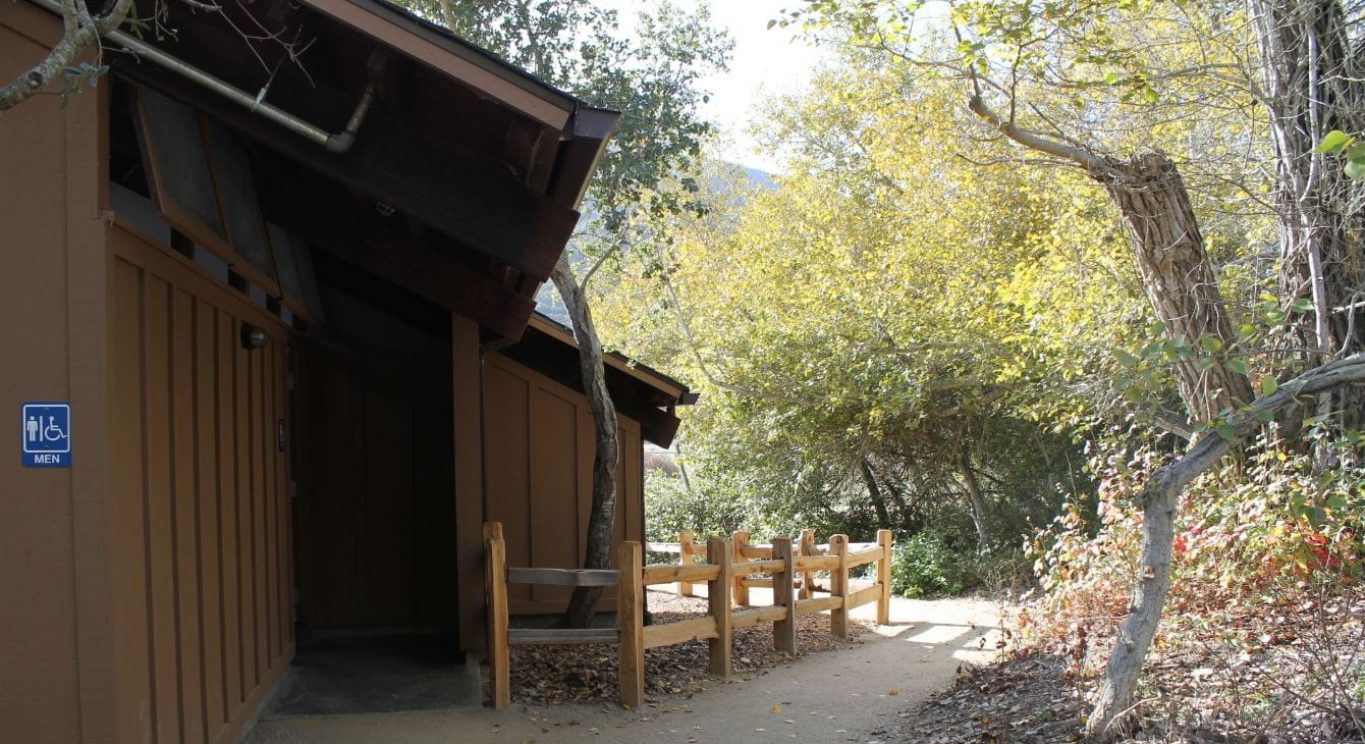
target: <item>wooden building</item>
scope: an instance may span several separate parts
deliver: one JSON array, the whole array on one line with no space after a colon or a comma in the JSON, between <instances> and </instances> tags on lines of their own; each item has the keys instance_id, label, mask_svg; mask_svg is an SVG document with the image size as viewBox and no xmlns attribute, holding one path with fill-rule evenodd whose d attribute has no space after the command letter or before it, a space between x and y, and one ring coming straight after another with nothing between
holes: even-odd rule
<instances>
[{"instance_id":1,"label":"wooden building","mask_svg":"<svg viewBox=\"0 0 1365 744\"><path fill-rule=\"evenodd\" d=\"M0 437L17 454L0 462L0 738L17 742L232 742L286 671L300 637L333 629L439 630L468 652L480 650L483 608L481 522L498 518L537 552L516 558L539 565L575 565L581 555L593 443L569 334L535 313L533 300L577 223L577 206L617 115L585 105L382 0L268 0L205 14L171 2L155 31L106 39L107 73L65 98L54 89L0 116L0 246L8 267L0 277L0 389L20 421ZM642 441L666 444L678 427L673 407L688 400L684 385L612 356L608 383L622 413L621 535L640 537ZM60 37L62 23L53 0L0 2L0 77L7 81L42 57ZM562 596L517 597L519 612L555 612ZM152 19L152 3L140 0L137 18Z\"/></svg>"}]
</instances>

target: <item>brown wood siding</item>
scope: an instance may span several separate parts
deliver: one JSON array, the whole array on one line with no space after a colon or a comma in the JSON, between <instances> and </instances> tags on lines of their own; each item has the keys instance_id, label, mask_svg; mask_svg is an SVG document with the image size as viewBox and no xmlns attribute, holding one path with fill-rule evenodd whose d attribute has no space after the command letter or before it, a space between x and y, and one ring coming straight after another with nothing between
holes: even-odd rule
<instances>
[{"instance_id":1,"label":"brown wood siding","mask_svg":"<svg viewBox=\"0 0 1365 744\"><path fill-rule=\"evenodd\" d=\"M290 577L277 566L288 533L286 457L276 447L276 422L284 418L284 373L287 331L238 294L203 277L196 268L117 225L108 232L112 253L112 503L113 572L116 585L117 679L124 713L119 741L162 744L232 742L292 657ZM246 351L238 341L244 321L266 328L271 340L263 348Z\"/></svg>"},{"instance_id":2,"label":"brown wood siding","mask_svg":"<svg viewBox=\"0 0 1365 744\"><path fill-rule=\"evenodd\" d=\"M484 381L486 481L488 520L503 522L509 566L579 568L586 550L585 535L591 501L592 464L595 453L593 425L585 396L495 352L485 356ZM619 421L622 455L619 466L615 542L641 539L641 516L643 507L642 444L638 422L622 416ZM509 587L509 610L515 614L545 614L561 612L567 600L567 588L516 585ZM609 590L598 609L614 610L614 594Z\"/></svg>"},{"instance_id":3,"label":"brown wood siding","mask_svg":"<svg viewBox=\"0 0 1365 744\"><path fill-rule=\"evenodd\" d=\"M107 484L106 270L100 213L103 178L103 90L87 87L64 105L53 91L34 97L0 117L0 252L7 268L0 275L0 337L6 360L0 364L0 407L7 422L18 418L21 403L33 400L69 400L73 408L73 457L70 469L30 469L20 466L18 428L7 423L0 431L0 541L0 738L7 742L67 742L111 736L114 719L111 691L110 587L107 566ZM61 36L61 20L26 3L0 3L0 78L9 81L42 57Z\"/></svg>"}]
</instances>

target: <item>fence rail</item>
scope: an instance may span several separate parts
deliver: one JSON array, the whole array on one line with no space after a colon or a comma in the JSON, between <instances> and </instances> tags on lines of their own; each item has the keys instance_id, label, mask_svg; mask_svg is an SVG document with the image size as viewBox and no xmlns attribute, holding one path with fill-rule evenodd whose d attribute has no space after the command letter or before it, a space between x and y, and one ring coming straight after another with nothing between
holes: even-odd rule
<instances>
[{"instance_id":1,"label":"fence rail","mask_svg":"<svg viewBox=\"0 0 1365 744\"><path fill-rule=\"evenodd\" d=\"M617 570L584 570L508 567L501 523L485 523L487 617L492 706L501 709L510 704L510 645L617 643L620 692L623 706L638 707L644 696L644 650L697 640L708 640L710 673L723 677L731 675L732 630L771 622L776 650L797 654L796 617L829 610L832 634L848 637L848 612L857 607L876 602L878 624L889 622L891 531L879 529L877 542L850 544L846 535L832 535L827 544L815 545L813 530L804 530L798 542L782 537L767 545L749 544L747 532L736 532L728 539L713 537L700 546L691 532L682 532L678 543L623 543L617 550ZM510 629L506 586L511 583L569 586L617 586L617 628L555 629ZM645 586L677 582L682 594L692 596L694 583L707 583L708 613L704 616L666 624L645 626L643 615ZM852 591L849 570L875 562L877 580L870 586ZM749 588L762 586L773 588L773 605L750 607ZM643 566L643 550L679 556L680 564ZM828 596L816 597L813 573L830 573Z\"/></svg>"}]
</instances>

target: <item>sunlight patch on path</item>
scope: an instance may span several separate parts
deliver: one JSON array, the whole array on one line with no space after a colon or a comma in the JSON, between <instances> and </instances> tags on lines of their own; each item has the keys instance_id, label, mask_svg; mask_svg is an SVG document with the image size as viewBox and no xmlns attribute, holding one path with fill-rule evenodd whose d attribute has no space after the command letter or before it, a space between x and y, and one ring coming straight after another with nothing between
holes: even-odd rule
<instances>
[{"instance_id":1,"label":"sunlight patch on path","mask_svg":"<svg viewBox=\"0 0 1365 744\"><path fill-rule=\"evenodd\" d=\"M404 744L513 744L530 741L564 744L693 744L700 742L804 741L831 744L885 740L878 733L900 720L915 703L952 684L962 664L988 661L995 655L1001 611L994 603L978 600L907 600L892 598L891 625L874 627L860 642L823 653L804 655L783 666L712 683L693 696L664 696L648 700L639 710L624 710L612 702L574 705L519 704L505 711L442 711L335 718L309 718L264 721L247 737L247 744ZM866 620L875 620L875 606L868 605L851 614ZM769 593L753 588L752 602L759 606L771 601Z\"/></svg>"},{"instance_id":2,"label":"sunlight patch on path","mask_svg":"<svg viewBox=\"0 0 1365 744\"><path fill-rule=\"evenodd\" d=\"M973 627L964 625L934 625L923 631L906 639L906 641L929 645L940 645L948 643L972 631Z\"/></svg>"},{"instance_id":3,"label":"sunlight patch on path","mask_svg":"<svg viewBox=\"0 0 1365 744\"><path fill-rule=\"evenodd\" d=\"M875 626L872 631L878 635L887 638L895 638L918 627L917 624L905 623L907 624L897 624L881 626Z\"/></svg>"}]
</instances>

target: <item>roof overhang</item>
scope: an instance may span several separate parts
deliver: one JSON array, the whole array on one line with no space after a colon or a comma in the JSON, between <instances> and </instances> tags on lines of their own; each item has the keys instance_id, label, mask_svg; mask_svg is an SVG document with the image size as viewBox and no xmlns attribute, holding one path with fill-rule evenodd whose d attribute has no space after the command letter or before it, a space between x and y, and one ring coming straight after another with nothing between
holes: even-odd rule
<instances>
[{"instance_id":1,"label":"roof overhang","mask_svg":"<svg viewBox=\"0 0 1365 744\"><path fill-rule=\"evenodd\" d=\"M688 404L682 400L695 401L695 397L690 394L688 386L669 376L620 353L610 352L603 355L604 366L609 367L642 383L660 394L660 405ZM577 351L578 345L571 329L540 313L535 313L528 324L530 328L555 340L564 345Z\"/></svg>"},{"instance_id":2,"label":"roof overhang","mask_svg":"<svg viewBox=\"0 0 1365 744\"><path fill-rule=\"evenodd\" d=\"M340 133L371 89L375 97L348 151L333 152L197 81L126 54L109 54L116 78L157 89L227 126L247 143L267 218L301 234L310 243L471 318L499 337L518 339L529 319L534 296L561 255L578 221L577 208L620 114L587 105L424 20L382 0L267 0L247 5L223 4L223 13L197 13L184 4L168 4L157 20L176 34L147 35L146 43L246 94L324 130ZM269 41L247 39L238 28L262 28ZM138 17L152 18L152 0L138 0ZM290 51L271 43L276 38L299 39Z\"/></svg>"},{"instance_id":3,"label":"roof overhang","mask_svg":"<svg viewBox=\"0 0 1365 744\"><path fill-rule=\"evenodd\" d=\"M475 88L489 98L500 101L527 116L555 129L565 130L580 102L411 13L380 0L298 0L303 4L420 62L460 83Z\"/></svg>"},{"instance_id":4,"label":"roof overhang","mask_svg":"<svg viewBox=\"0 0 1365 744\"><path fill-rule=\"evenodd\" d=\"M607 386L619 414L640 422L643 438L666 449L671 444L681 423L675 412L677 406L695 403L697 396L684 384L660 372L618 353L607 353L602 356ZM518 343L499 347L497 352L580 392L584 390L577 343L570 330L539 313L532 316L525 334Z\"/></svg>"}]
</instances>

